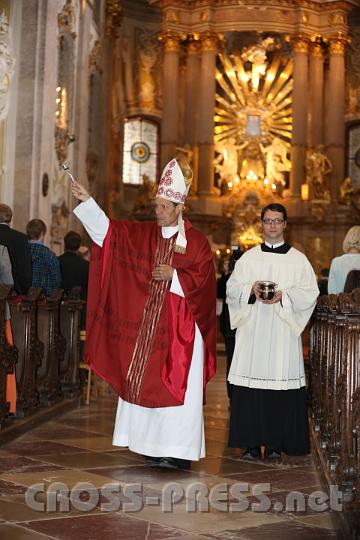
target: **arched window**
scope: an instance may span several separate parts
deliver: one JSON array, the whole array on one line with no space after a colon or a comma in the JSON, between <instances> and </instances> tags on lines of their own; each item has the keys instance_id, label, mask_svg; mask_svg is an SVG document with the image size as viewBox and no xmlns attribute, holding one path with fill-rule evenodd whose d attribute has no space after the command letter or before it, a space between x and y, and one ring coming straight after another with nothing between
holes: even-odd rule
<instances>
[{"instance_id":1,"label":"arched window","mask_svg":"<svg viewBox=\"0 0 360 540\"><path fill-rule=\"evenodd\" d=\"M148 177L150 181L156 182L157 177L158 163L159 127L157 123L151 120L143 118L131 118L125 121L124 128L123 170L123 183L128 184L142 184L144 174Z\"/></svg>"},{"instance_id":2,"label":"arched window","mask_svg":"<svg viewBox=\"0 0 360 540\"><path fill-rule=\"evenodd\" d=\"M347 156L347 174L352 180L353 184L360 185L360 121L351 125L348 129L348 134L347 145L348 149Z\"/></svg>"}]
</instances>

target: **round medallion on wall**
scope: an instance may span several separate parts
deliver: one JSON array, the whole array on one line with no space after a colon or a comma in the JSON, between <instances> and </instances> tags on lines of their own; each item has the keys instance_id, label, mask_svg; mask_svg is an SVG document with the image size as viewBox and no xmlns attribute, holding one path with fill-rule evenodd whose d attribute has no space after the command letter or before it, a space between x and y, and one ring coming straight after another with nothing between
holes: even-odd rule
<instances>
[{"instance_id":1,"label":"round medallion on wall","mask_svg":"<svg viewBox=\"0 0 360 540\"><path fill-rule=\"evenodd\" d=\"M144 163L149 160L150 154L150 149L148 145L144 142L137 142L132 145L131 150L131 155L132 159L138 163Z\"/></svg>"},{"instance_id":2,"label":"round medallion on wall","mask_svg":"<svg viewBox=\"0 0 360 540\"><path fill-rule=\"evenodd\" d=\"M47 173L44 173L42 179L42 194L44 197L47 196L49 187L49 178Z\"/></svg>"},{"instance_id":3,"label":"round medallion on wall","mask_svg":"<svg viewBox=\"0 0 360 540\"><path fill-rule=\"evenodd\" d=\"M356 151L355 155L354 160L357 167L360 168L360 148Z\"/></svg>"}]
</instances>

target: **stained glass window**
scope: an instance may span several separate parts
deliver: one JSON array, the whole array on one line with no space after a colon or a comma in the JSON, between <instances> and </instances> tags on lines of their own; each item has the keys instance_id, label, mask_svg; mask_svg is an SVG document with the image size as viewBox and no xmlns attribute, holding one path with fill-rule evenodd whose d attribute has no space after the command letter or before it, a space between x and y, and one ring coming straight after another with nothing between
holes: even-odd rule
<instances>
[{"instance_id":1,"label":"stained glass window","mask_svg":"<svg viewBox=\"0 0 360 540\"><path fill-rule=\"evenodd\" d=\"M123 182L130 184L143 184L143 175L147 175L150 181L156 182L157 178L158 152L158 136L159 128L157 124L150 120L142 118L133 118L125 121L124 128L123 170Z\"/></svg>"}]
</instances>

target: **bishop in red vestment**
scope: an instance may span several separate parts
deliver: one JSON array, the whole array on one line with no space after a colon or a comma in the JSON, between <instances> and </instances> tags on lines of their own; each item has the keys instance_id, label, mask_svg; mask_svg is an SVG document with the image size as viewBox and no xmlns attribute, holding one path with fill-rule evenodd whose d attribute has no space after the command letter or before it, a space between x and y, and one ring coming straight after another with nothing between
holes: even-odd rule
<instances>
[{"instance_id":1,"label":"bishop in red vestment","mask_svg":"<svg viewBox=\"0 0 360 540\"><path fill-rule=\"evenodd\" d=\"M198 459L204 455L202 414L190 439L188 452L183 431L179 426L183 419L191 433L191 417L197 415L195 403L201 404L206 383L215 374L216 320L215 310L216 284L212 253L206 237L187 221L183 221L181 213L189 185L185 184L184 173L175 159L164 168L155 203L157 222L110 221L80 184L73 183L73 194L83 202L75 211L94 240L90 269L87 320L87 360L95 372L113 386L120 397L113 444L120 444L168 463L167 458ZM180 445L164 442L171 437L176 439L176 433L182 433ZM134 421L140 430L143 422L143 434L132 434ZM175 434L171 435L175 421L177 425ZM189 386L197 386L196 393Z\"/></svg>"}]
</instances>

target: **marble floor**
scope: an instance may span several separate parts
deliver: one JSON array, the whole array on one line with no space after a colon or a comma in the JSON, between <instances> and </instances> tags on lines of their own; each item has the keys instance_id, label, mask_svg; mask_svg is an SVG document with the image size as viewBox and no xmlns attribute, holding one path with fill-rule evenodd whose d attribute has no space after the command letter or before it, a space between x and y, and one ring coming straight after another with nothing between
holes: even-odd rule
<instances>
[{"instance_id":1,"label":"marble floor","mask_svg":"<svg viewBox=\"0 0 360 540\"><path fill-rule=\"evenodd\" d=\"M141 456L112 446L112 433L117 399L112 395L92 400L90 406L84 405L52 421L48 422L10 443L0 447L0 538L8 540L17 539L26 540L51 538L64 540L73 539L79 540L101 538L141 540L208 540L212 539L267 540L290 540L343 538L338 531L338 509L319 508L321 501L315 491L324 491L316 462L311 456L299 458L283 458L282 463L247 463L241 459L241 451L227 448L228 408L224 378L225 361L220 356L218 373L208 387L207 402L204 410L206 426L206 458L193 465L190 471L162 469L146 465ZM297 512L291 504L291 492L298 492L298 501L304 505ZM256 495L257 489L264 493L263 501ZM63 493L56 498L56 488Z\"/></svg>"}]
</instances>

